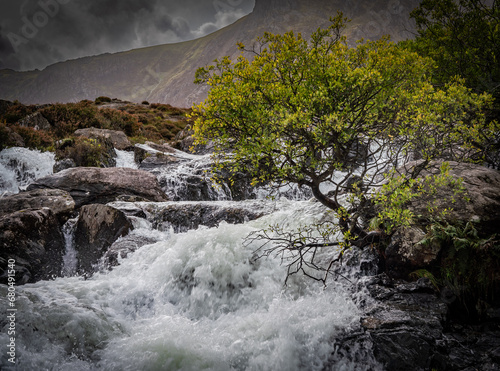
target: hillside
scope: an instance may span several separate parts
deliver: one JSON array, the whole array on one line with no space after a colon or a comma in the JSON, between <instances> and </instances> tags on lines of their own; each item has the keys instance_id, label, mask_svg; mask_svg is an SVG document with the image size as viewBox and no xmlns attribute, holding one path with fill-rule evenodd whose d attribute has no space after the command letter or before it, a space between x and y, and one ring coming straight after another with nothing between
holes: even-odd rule
<instances>
[{"instance_id":1,"label":"hillside","mask_svg":"<svg viewBox=\"0 0 500 371\"><path fill-rule=\"evenodd\" d=\"M229 26L202 38L186 42L156 46L118 53L82 58L54 64L41 71L17 72L10 70L0 70L0 99L17 100L26 103L76 102L85 99L94 99L99 96L105 96L138 102L145 100L166 103L179 107L187 107L204 99L206 95L204 88L193 84L194 75L197 68L211 63L214 59L226 55L237 55L236 42L249 45L264 32L282 33L292 29L307 35L319 27L327 24L330 16L340 10L352 20L346 31L350 43L362 37L375 39L385 34L391 34L394 41L411 37L411 24L408 19L409 12L418 5L419 0L380 1L366 0L359 1L321 0L257 0L253 12Z\"/></svg>"}]
</instances>

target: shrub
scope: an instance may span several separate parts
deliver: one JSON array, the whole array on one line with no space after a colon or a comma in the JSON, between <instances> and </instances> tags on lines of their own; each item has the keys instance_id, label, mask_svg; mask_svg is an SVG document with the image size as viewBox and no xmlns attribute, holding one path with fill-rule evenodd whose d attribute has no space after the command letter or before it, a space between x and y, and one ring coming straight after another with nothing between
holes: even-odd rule
<instances>
[{"instance_id":1,"label":"shrub","mask_svg":"<svg viewBox=\"0 0 500 371\"><path fill-rule=\"evenodd\" d=\"M111 154L112 144L104 139L91 139L83 137L79 137L74 140L67 140L63 141L64 145L61 145L56 151L56 159L61 160L66 158L70 158L75 162L76 166L95 167L107 167L112 165L113 159Z\"/></svg>"},{"instance_id":2,"label":"shrub","mask_svg":"<svg viewBox=\"0 0 500 371\"><path fill-rule=\"evenodd\" d=\"M95 104L99 105L100 104L104 103L108 103L112 101L111 98L104 96L100 96L95 99Z\"/></svg>"},{"instance_id":3,"label":"shrub","mask_svg":"<svg viewBox=\"0 0 500 371\"><path fill-rule=\"evenodd\" d=\"M24 142L24 146L33 149L46 150L53 146L53 138L50 133L44 130L37 130L33 128L29 127L17 126L11 126L12 130L20 135Z\"/></svg>"}]
</instances>

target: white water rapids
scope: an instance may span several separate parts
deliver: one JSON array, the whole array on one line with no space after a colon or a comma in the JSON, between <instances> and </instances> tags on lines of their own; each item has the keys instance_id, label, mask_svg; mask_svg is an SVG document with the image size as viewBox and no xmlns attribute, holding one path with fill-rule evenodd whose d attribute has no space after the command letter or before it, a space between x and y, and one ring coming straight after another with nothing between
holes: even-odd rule
<instances>
[{"instance_id":1,"label":"white water rapids","mask_svg":"<svg viewBox=\"0 0 500 371\"><path fill-rule=\"evenodd\" d=\"M298 274L293 276L285 288L286 267L276 258L254 260L255 245L245 246L242 239L251 232L277 222L293 229L325 217L325 209L315 202L282 200L274 213L243 224L232 225L223 222L216 228L203 227L183 233L153 230L144 219L135 223L136 228L132 233L138 238L155 238L157 242L144 246L120 261L120 265L109 271L94 274L91 278L65 277L16 287L16 338L17 366L11 367L3 350L1 358L1 370L263 370L372 370L377 368L368 349L357 349L358 354L345 359L336 354L336 338L359 328L360 314L356 304L360 293L353 294L351 284L343 279L331 280L327 288ZM7 308L7 286L0 285L0 308ZM4 328L0 335L0 344L8 344L7 334Z\"/></svg>"}]
</instances>

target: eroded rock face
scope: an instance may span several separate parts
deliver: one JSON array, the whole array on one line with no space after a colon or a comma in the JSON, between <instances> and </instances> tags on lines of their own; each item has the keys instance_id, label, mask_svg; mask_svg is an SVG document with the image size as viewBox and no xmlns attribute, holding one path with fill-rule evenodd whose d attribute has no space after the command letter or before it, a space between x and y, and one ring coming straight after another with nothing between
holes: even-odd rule
<instances>
[{"instance_id":1,"label":"eroded rock face","mask_svg":"<svg viewBox=\"0 0 500 371\"><path fill-rule=\"evenodd\" d=\"M24 192L1 198L0 199L0 216L27 209L41 209L45 207L50 209L56 216L64 218L64 217L69 215L74 209L75 203L70 194L64 190L54 189L35 189L35 190Z\"/></svg>"},{"instance_id":2,"label":"eroded rock face","mask_svg":"<svg viewBox=\"0 0 500 371\"><path fill-rule=\"evenodd\" d=\"M21 284L54 278L61 275L63 264L63 257L65 250L65 243L57 217L48 207L36 210L21 210L0 217L0 261L4 262L14 258L16 262L16 283ZM7 284L7 264L2 264L0 268L0 283Z\"/></svg>"},{"instance_id":3,"label":"eroded rock face","mask_svg":"<svg viewBox=\"0 0 500 371\"><path fill-rule=\"evenodd\" d=\"M95 204L83 206L80 210L80 215L76 227L74 238L78 261L77 271L81 274L90 274L94 272L94 268L109 248L118 238L127 234L133 227L123 212L107 205Z\"/></svg>"},{"instance_id":4,"label":"eroded rock face","mask_svg":"<svg viewBox=\"0 0 500 371\"><path fill-rule=\"evenodd\" d=\"M132 145L124 132L106 129L87 128L75 130L74 136L81 136L92 139L104 138L110 140L114 148L121 150L131 149Z\"/></svg>"},{"instance_id":5,"label":"eroded rock face","mask_svg":"<svg viewBox=\"0 0 500 371\"><path fill-rule=\"evenodd\" d=\"M107 203L113 201L121 196L130 196L139 197L145 200L154 201L168 201L167 197L161 189L154 175L145 171L141 170L126 168L92 168L81 167L67 169L55 174L39 179L28 187L28 190L51 188L63 189L69 193L75 201L75 205L77 208L83 205L94 203Z\"/></svg>"}]
</instances>

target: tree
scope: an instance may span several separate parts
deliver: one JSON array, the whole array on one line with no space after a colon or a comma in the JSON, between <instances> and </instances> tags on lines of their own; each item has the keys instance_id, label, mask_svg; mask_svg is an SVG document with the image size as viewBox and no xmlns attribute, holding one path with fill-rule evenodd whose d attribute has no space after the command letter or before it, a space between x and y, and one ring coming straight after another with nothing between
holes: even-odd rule
<instances>
[{"instance_id":1,"label":"tree","mask_svg":"<svg viewBox=\"0 0 500 371\"><path fill-rule=\"evenodd\" d=\"M460 76L465 79L466 85L478 92L489 92L498 100L500 96L500 6L496 0L423 0L417 8L410 15L416 20L418 35L413 43L415 48L422 54L432 58L437 62L437 68L434 73L437 83L444 84L453 76Z\"/></svg>"},{"instance_id":2,"label":"tree","mask_svg":"<svg viewBox=\"0 0 500 371\"><path fill-rule=\"evenodd\" d=\"M373 189L394 166L401 166L416 158L422 159L420 169L447 151L449 158L466 155L470 151L476 151L478 132L486 131L481 110L492 101L490 96L471 93L458 79L441 88L434 88L429 79L433 61L392 43L386 38L376 41L360 42L353 48L349 48L342 34L347 20L339 13L328 28L315 31L309 41L294 32L277 35L265 33L250 50L240 44L241 55L233 63L228 56L216 61L214 65L198 69L195 82L208 84L210 90L206 101L193 108L196 118L194 130L197 143L214 142L214 158L217 166L226 166L251 174L254 183L296 184L309 187L316 199L336 213L336 220L326 226L314 226L324 231L318 234L308 227L297 235L289 234L276 226L272 227L277 243L263 254L278 250L289 255L289 274L309 268L329 272L331 264L320 268L314 261L318 248L335 245L348 246L362 246L380 239L382 231L367 231L361 220L361 211ZM409 192L408 178L389 192ZM265 242L271 234L263 231L252 238ZM339 242L331 238L339 230L344 238ZM388 217L402 222L401 215L386 213ZM419 173L416 169L409 178L416 178ZM350 203L343 202L347 192Z\"/></svg>"},{"instance_id":3,"label":"tree","mask_svg":"<svg viewBox=\"0 0 500 371\"><path fill-rule=\"evenodd\" d=\"M408 46L422 55L432 58L436 63L436 67L433 71L433 80L435 84L443 85L456 76L461 77L467 86L477 93L488 92L495 98L495 102L488 112L488 120L500 122L500 6L497 0L423 0L417 8L411 13L411 17L415 19L418 33L416 39L407 42ZM500 133L497 132L482 143L483 151L486 155L486 162L493 167L500 168Z\"/></svg>"}]
</instances>

